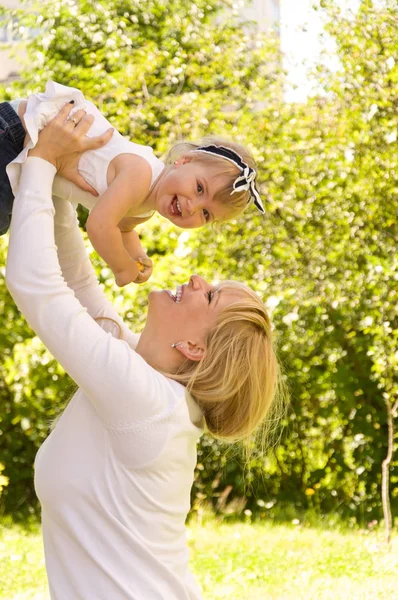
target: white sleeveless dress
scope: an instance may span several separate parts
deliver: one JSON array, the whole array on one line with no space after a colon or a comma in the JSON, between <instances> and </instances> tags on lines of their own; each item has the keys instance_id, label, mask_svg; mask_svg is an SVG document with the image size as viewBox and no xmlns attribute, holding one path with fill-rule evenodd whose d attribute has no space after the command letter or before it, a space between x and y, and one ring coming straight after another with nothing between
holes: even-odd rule
<instances>
[{"instance_id":1,"label":"white sleeveless dress","mask_svg":"<svg viewBox=\"0 0 398 600\"><path fill-rule=\"evenodd\" d=\"M74 106L71 112L71 117L77 111L83 109L89 114L94 115L94 121L87 134L88 137L94 137L103 133L112 126L92 103L86 100L83 95L78 89L62 85L48 80L44 93L33 94L28 97L25 117L25 126L30 137L30 141L20 154L7 167L7 173L15 197L18 190L22 164L26 161L29 150L35 146L38 140L38 134L50 120L54 118L66 103L74 99ZM109 165L112 159L120 154L133 154L143 157L151 167L152 171L151 185L155 182L164 168L164 163L154 155L152 148L131 142L124 138L116 129L111 139L105 146L98 149L87 151L81 155L78 165L78 170L82 176L101 196L107 188L107 174ZM98 199L91 194L80 189L70 182L58 176L54 179L53 195L74 202L78 202L90 210L94 207ZM125 216L133 216L143 218L152 216L154 211L143 214L137 214L133 209Z\"/></svg>"}]
</instances>

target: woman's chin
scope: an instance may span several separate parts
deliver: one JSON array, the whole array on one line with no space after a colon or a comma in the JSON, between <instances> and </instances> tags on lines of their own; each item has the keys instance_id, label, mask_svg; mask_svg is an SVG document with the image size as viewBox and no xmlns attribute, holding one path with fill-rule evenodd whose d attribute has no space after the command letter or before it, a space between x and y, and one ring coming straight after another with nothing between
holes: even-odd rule
<instances>
[{"instance_id":1,"label":"woman's chin","mask_svg":"<svg viewBox=\"0 0 398 600\"><path fill-rule=\"evenodd\" d=\"M153 302L159 295L163 293L164 290L158 289L153 289L149 292L148 297L148 303Z\"/></svg>"}]
</instances>

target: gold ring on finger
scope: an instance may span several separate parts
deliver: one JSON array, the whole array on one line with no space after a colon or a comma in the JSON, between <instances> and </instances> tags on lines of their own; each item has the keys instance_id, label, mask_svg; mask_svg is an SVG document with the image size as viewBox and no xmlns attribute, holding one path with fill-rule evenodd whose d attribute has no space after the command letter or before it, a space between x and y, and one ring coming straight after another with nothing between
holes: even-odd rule
<instances>
[{"instance_id":1,"label":"gold ring on finger","mask_svg":"<svg viewBox=\"0 0 398 600\"><path fill-rule=\"evenodd\" d=\"M78 123L76 119L72 117L73 118L68 119L74 124L75 128Z\"/></svg>"}]
</instances>

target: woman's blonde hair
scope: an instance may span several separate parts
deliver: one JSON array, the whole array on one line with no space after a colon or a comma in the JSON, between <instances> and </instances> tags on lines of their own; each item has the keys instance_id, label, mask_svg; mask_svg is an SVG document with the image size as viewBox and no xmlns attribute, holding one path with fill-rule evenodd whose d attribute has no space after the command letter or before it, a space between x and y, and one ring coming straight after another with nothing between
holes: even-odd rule
<instances>
[{"instance_id":1,"label":"woman's blonde hair","mask_svg":"<svg viewBox=\"0 0 398 600\"><path fill-rule=\"evenodd\" d=\"M219 156L198 151L199 147L211 145L222 146L231 149L236 152L247 165L256 170L256 164L254 158L247 148L233 141L216 136L208 136L196 142L180 142L175 144L166 156L166 164L172 164L179 156L186 155L192 156L193 160L206 164L215 166L218 172L217 176L228 176L227 182L219 188L214 196L214 200L230 207L230 212L228 216L225 220L234 218L240 215L244 210L251 199L250 192L246 190L237 191L233 193L233 184L239 174L239 169L231 162Z\"/></svg>"},{"instance_id":2,"label":"woman's blonde hair","mask_svg":"<svg viewBox=\"0 0 398 600\"><path fill-rule=\"evenodd\" d=\"M250 288L239 282L233 281L224 281L217 289L242 292L241 298L222 308L217 317L215 325L207 335L205 354L199 362L185 360L176 373L163 373L167 376L183 384L203 411L207 429L213 436L227 441L250 440L253 433L262 425L263 441L268 439L270 434L276 432L287 407L287 389L283 379L275 350L270 319L262 301ZM119 337L121 337L121 327L114 319L99 317L96 321L104 320L111 321L119 328ZM51 425L52 430L58 421L59 417Z\"/></svg>"},{"instance_id":3,"label":"woman's blonde hair","mask_svg":"<svg viewBox=\"0 0 398 600\"><path fill-rule=\"evenodd\" d=\"M198 363L186 360L172 378L185 385L203 411L208 431L218 438L230 441L249 439L259 425L263 425L267 433L274 431L284 414L287 396L274 346L270 320L264 305L258 296L249 288L237 282L228 281L221 284L220 288L243 292L240 299L221 309L214 327L207 335L205 355Z\"/></svg>"}]
</instances>

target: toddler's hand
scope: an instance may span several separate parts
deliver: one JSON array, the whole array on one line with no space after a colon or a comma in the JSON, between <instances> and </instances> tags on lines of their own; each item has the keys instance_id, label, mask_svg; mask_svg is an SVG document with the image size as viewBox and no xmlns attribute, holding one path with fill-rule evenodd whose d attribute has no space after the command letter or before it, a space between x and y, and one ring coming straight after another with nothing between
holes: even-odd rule
<instances>
[{"instance_id":1,"label":"toddler's hand","mask_svg":"<svg viewBox=\"0 0 398 600\"><path fill-rule=\"evenodd\" d=\"M135 269L126 270L117 272L114 273L115 277L115 281L118 287L123 287L129 284L130 283L134 282L137 277L137 274L138 268L135 264Z\"/></svg>"},{"instance_id":2,"label":"toddler's hand","mask_svg":"<svg viewBox=\"0 0 398 600\"><path fill-rule=\"evenodd\" d=\"M153 269L153 265L152 260L146 256L144 257L140 257L135 259L136 263L139 263L141 266L138 267L140 272L136 279L135 278L134 283L140 284L145 282L149 279L152 274ZM143 267L143 270L140 269Z\"/></svg>"},{"instance_id":3,"label":"toddler's hand","mask_svg":"<svg viewBox=\"0 0 398 600\"><path fill-rule=\"evenodd\" d=\"M120 287L124 287L130 283L143 283L148 280L152 273L152 261L148 257L142 258L141 257L131 261L131 265L130 268L122 271L114 272L116 284Z\"/></svg>"}]
</instances>

